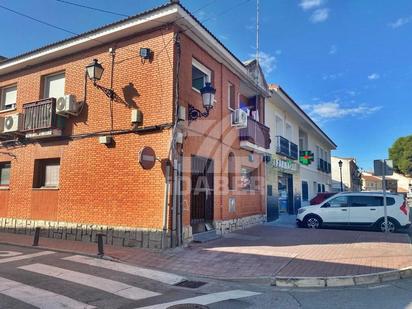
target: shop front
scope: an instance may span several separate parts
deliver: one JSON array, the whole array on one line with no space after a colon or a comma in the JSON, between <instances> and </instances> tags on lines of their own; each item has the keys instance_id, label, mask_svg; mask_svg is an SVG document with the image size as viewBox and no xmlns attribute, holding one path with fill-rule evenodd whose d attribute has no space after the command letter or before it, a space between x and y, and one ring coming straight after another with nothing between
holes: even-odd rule
<instances>
[{"instance_id":1,"label":"shop front","mask_svg":"<svg viewBox=\"0 0 412 309\"><path fill-rule=\"evenodd\" d=\"M277 155L268 156L266 161L267 175L267 213L268 221L276 220L281 214L289 214L291 215L296 214L297 210L301 205L297 201L299 197L300 200L300 190L299 185L300 181L299 176L299 165L296 160L287 159Z\"/></svg>"}]
</instances>

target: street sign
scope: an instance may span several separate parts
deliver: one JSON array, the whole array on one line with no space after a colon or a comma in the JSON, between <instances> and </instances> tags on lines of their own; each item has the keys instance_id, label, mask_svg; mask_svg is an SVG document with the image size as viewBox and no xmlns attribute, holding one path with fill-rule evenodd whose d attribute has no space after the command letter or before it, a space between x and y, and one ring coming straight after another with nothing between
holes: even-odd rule
<instances>
[{"instance_id":1,"label":"street sign","mask_svg":"<svg viewBox=\"0 0 412 309\"><path fill-rule=\"evenodd\" d=\"M392 176L393 174L393 161L391 160L374 160L374 175L377 176L383 176L383 170L385 170L385 176Z\"/></svg>"},{"instance_id":2,"label":"street sign","mask_svg":"<svg viewBox=\"0 0 412 309\"><path fill-rule=\"evenodd\" d=\"M156 160L156 156L154 150L150 147L145 147L140 151L139 156L139 162L143 168L144 169L150 169L154 167Z\"/></svg>"}]
</instances>

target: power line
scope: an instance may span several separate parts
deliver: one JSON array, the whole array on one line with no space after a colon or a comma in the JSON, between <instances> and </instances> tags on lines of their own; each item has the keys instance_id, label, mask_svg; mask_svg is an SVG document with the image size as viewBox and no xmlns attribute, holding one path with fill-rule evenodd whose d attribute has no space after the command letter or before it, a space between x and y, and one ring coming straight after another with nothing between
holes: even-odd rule
<instances>
[{"instance_id":1,"label":"power line","mask_svg":"<svg viewBox=\"0 0 412 309\"><path fill-rule=\"evenodd\" d=\"M74 35L79 35L76 33L66 29L59 26L57 26L41 20L25 14L9 8L2 5L0 5L0 8L4 9L13 13L21 16L32 20L37 22L48 26L65 32Z\"/></svg>"},{"instance_id":2,"label":"power line","mask_svg":"<svg viewBox=\"0 0 412 309\"><path fill-rule=\"evenodd\" d=\"M125 17L131 17L128 15L112 11L102 9L94 7L84 5L68 1L62 0L57 0L55 1L59 2L75 6L92 10L104 13Z\"/></svg>"}]
</instances>

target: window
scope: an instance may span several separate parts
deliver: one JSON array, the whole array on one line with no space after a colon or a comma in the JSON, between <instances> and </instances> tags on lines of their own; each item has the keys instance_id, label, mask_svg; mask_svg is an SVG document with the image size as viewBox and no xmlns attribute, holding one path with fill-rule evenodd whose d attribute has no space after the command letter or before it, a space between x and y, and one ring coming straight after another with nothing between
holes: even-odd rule
<instances>
[{"instance_id":1,"label":"window","mask_svg":"<svg viewBox=\"0 0 412 309\"><path fill-rule=\"evenodd\" d=\"M299 147L301 151L308 150L308 137L307 133L299 129Z\"/></svg>"},{"instance_id":2,"label":"window","mask_svg":"<svg viewBox=\"0 0 412 309\"><path fill-rule=\"evenodd\" d=\"M12 109L16 107L17 89L16 85L8 87L1 89L1 99L0 110L5 110Z\"/></svg>"},{"instance_id":3,"label":"window","mask_svg":"<svg viewBox=\"0 0 412 309\"><path fill-rule=\"evenodd\" d=\"M308 187L308 183L306 181L302 181L302 200L304 201L308 201L309 197Z\"/></svg>"},{"instance_id":4,"label":"window","mask_svg":"<svg viewBox=\"0 0 412 309\"><path fill-rule=\"evenodd\" d=\"M256 175L258 170L246 167L242 167L241 170L241 174L240 185L242 190L257 190Z\"/></svg>"},{"instance_id":5,"label":"window","mask_svg":"<svg viewBox=\"0 0 412 309\"><path fill-rule=\"evenodd\" d=\"M11 162L0 162L0 186L9 186L10 182L10 176Z\"/></svg>"},{"instance_id":6,"label":"window","mask_svg":"<svg viewBox=\"0 0 412 309\"><path fill-rule=\"evenodd\" d=\"M322 192L322 188L321 184L318 184L317 187L317 191L318 193Z\"/></svg>"},{"instance_id":7,"label":"window","mask_svg":"<svg viewBox=\"0 0 412 309\"><path fill-rule=\"evenodd\" d=\"M350 196L350 206L353 207L358 207L383 206L383 197L379 196ZM387 197L387 205L390 206L395 204L395 199L390 197Z\"/></svg>"},{"instance_id":8,"label":"window","mask_svg":"<svg viewBox=\"0 0 412 309\"><path fill-rule=\"evenodd\" d=\"M289 140L290 142L292 139L293 132L292 130L292 126L288 123L286 123L286 125L285 138Z\"/></svg>"},{"instance_id":9,"label":"window","mask_svg":"<svg viewBox=\"0 0 412 309\"><path fill-rule=\"evenodd\" d=\"M276 116L276 135L279 136L283 136L283 129L284 125L283 123L283 119L278 116Z\"/></svg>"},{"instance_id":10,"label":"window","mask_svg":"<svg viewBox=\"0 0 412 309\"><path fill-rule=\"evenodd\" d=\"M192 59L192 88L195 90L199 91L205 86L206 82L211 82L211 71L195 59Z\"/></svg>"},{"instance_id":11,"label":"window","mask_svg":"<svg viewBox=\"0 0 412 309\"><path fill-rule=\"evenodd\" d=\"M65 92L65 73L60 73L56 74L50 75L44 78L44 98L58 98L64 96Z\"/></svg>"},{"instance_id":12,"label":"window","mask_svg":"<svg viewBox=\"0 0 412 309\"><path fill-rule=\"evenodd\" d=\"M348 197L346 196L339 196L329 201L328 203L330 206L331 207L347 207L348 205Z\"/></svg>"},{"instance_id":13,"label":"window","mask_svg":"<svg viewBox=\"0 0 412 309\"><path fill-rule=\"evenodd\" d=\"M234 190L235 188L235 169L236 171L235 162L235 157L233 153L231 152L228 157L228 189L230 190Z\"/></svg>"},{"instance_id":14,"label":"window","mask_svg":"<svg viewBox=\"0 0 412 309\"><path fill-rule=\"evenodd\" d=\"M236 109L236 103L235 86L231 83L229 81L228 86L228 105L229 109L234 110Z\"/></svg>"},{"instance_id":15,"label":"window","mask_svg":"<svg viewBox=\"0 0 412 309\"><path fill-rule=\"evenodd\" d=\"M43 159L35 161L35 166L33 186L35 188L58 188L59 184L60 168L60 158L54 158L52 159Z\"/></svg>"},{"instance_id":16,"label":"window","mask_svg":"<svg viewBox=\"0 0 412 309\"><path fill-rule=\"evenodd\" d=\"M322 184L322 192L325 192L325 186L326 185Z\"/></svg>"}]
</instances>

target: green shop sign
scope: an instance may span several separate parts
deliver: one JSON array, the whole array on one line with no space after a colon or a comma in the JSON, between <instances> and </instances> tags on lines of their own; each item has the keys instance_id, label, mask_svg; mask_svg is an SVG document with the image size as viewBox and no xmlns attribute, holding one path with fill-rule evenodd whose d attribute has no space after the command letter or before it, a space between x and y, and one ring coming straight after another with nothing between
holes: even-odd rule
<instances>
[{"instance_id":1,"label":"green shop sign","mask_svg":"<svg viewBox=\"0 0 412 309\"><path fill-rule=\"evenodd\" d=\"M309 151L300 151L299 162L303 165L310 165L314 160L314 156L313 152Z\"/></svg>"}]
</instances>

